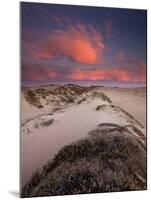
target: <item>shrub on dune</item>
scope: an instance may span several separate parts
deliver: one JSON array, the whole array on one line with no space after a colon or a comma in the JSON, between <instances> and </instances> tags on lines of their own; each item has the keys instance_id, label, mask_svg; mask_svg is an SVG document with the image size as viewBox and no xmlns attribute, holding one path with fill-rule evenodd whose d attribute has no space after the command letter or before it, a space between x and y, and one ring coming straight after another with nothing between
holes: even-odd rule
<instances>
[{"instance_id":1,"label":"shrub on dune","mask_svg":"<svg viewBox=\"0 0 151 200\"><path fill-rule=\"evenodd\" d=\"M90 132L86 138L70 144L62 148L54 158L54 159L46 164L41 171L37 172L31 179L28 184L26 184L22 190L22 197L42 196L53 195L61 195L72 194L106 192L133 190L139 190L146 189L146 148L145 143L140 143L139 139L125 127L122 128L115 124L100 124L96 129ZM140 138L140 140L145 140L144 138Z\"/></svg>"}]
</instances>

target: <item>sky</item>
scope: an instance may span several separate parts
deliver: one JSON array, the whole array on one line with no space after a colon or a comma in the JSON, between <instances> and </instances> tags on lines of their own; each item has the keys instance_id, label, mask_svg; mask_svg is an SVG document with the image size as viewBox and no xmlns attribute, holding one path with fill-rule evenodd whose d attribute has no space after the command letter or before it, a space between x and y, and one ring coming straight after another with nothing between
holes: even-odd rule
<instances>
[{"instance_id":1,"label":"sky","mask_svg":"<svg viewBox=\"0 0 151 200\"><path fill-rule=\"evenodd\" d=\"M138 86L146 84L146 69L147 63L146 56L147 52L146 48L147 14L146 10L123 9L115 8L93 7L83 6L61 5L41 3L33 3L21 2L21 80L23 85L28 85L52 83L58 83L62 84L67 83L73 83L85 85L100 85L107 84L117 86L127 85Z\"/></svg>"}]
</instances>

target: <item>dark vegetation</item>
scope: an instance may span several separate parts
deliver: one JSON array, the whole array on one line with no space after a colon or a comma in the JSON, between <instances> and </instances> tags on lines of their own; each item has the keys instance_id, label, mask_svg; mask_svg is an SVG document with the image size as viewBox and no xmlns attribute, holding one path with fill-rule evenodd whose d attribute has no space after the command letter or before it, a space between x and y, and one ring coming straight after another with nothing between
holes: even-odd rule
<instances>
[{"instance_id":1,"label":"dark vegetation","mask_svg":"<svg viewBox=\"0 0 151 200\"><path fill-rule=\"evenodd\" d=\"M41 126L46 126L44 127L49 126L54 122L54 119L49 119L51 120L45 120L40 123Z\"/></svg>"},{"instance_id":2,"label":"dark vegetation","mask_svg":"<svg viewBox=\"0 0 151 200\"><path fill-rule=\"evenodd\" d=\"M94 97L99 97L103 100L109 103L112 103L111 99L102 93L98 92L94 91L96 92L93 92L93 97L96 98Z\"/></svg>"},{"instance_id":3,"label":"dark vegetation","mask_svg":"<svg viewBox=\"0 0 151 200\"><path fill-rule=\"evenodd\" d=\"M55 107L52 109L52 113L54 113L63 109L65 107Z\"/></svg>"},{"instance_id":4,"label":"dark vegetation","mask_svg":"<svg viewBox=\"0 0 151 200\"><path fill-rule=\"evenodd\" d=\"M76 103L79 104L82 102L87 100L87 98L93 99L97 98L101 98L99 99L109 102L107 103L111 103L111 100L105 95L99 91L95 90L100 87L96 86L85 87L76 85L68 84L67 85L59 86L56 87L52 89L42 87L37 89L38 88L33 89L35 88L30 89L28 88L24 88L22 89L26 100L27 101L32 105L38 108L43 108L43 105L41 105L40 100L41 99L45 100L46 102L46 104L52 103L55 105L70 104L76 102L78 98L82 95L84 94L84 97L81 96L82 97L81 100L80 100Z\"/></svg>"},{"instance_id":5,"label":"dark vegetation","mask_svg":"<svg viewBox=\"0 0 151 200\"><path fill-rule=\"evenodd\" d=\"M40 99L35 93L35 92L29 89L23 89L24 95L25 98L27 102L30 102L28 103L38 108L43 108L43 107L40 103Z\"/></svg>"},{"instance_id":6,"label":"dark vegetation","mask_svg":"<svg viewBox=\"0 0 151 200\"><path fill-rule=\"evenodd\" d=\"M74 194L87 193L108 192L138 190L142 190L146 189L146 151L145 138L136 137L127 127L121 127L115 124L111 124L105 123L106 124L101 124L94 130L89 133L87 137L76 142L70 144L62 148L54 158L53 160L44 165L43 169L35 173L27 184L22 188L21 197L47 196L52 195L61 195Z\"/></svg>"},{"instance_id":7,"label":"dark vegetation","mask_svg":"<svg viewBox=\"0 0 151 200\"><path fill-rule=\"evenodd\" d=\"M22 127L26 125L27 123L32 121L42 116L49 115L53 115L53 113L48 113L44 114L41 114L36 117L26 120L25 122L21 124Z\"/></svg>"},{"instance_id":8,"label":"dark vegetation","mask_svg":"<svg viewBox=\"0 0 151 200\"><path fill-rule=\"evenodd\" d=\"M109 105L102 104L104 105L98 105L96 108L97 111L101 110L105 110L106 108L110 108L114 110L114 111L118 113L118 112L122 112L128 117L132 119L143 128L144 128L142 124L136 120L133 116L123 109L117 106L111 104Z\"/></svg>"}]
</instances>

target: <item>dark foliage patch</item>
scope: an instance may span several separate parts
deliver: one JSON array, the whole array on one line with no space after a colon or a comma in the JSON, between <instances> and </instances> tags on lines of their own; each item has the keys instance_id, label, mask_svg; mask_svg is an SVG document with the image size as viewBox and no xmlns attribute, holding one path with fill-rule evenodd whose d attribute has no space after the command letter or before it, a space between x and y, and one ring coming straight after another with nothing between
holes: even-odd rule
<instances>
[{"instance_id":1,"label":"dark foliage patch","mask_svg":"<svg viewBox=\"0 0 151 200\"><path fill-rule=\"evenodd\" d=\"M49 126L54 122L54 119L49 119L51 120L45 120L40 123L41 126L46 126L44 127Z\"/></svg>"},{"instance_id":2,"label":"dark foliage patch","mask_svg":"<svg viewBox=\"0 0 151 200\"><path fill-rule=\"evenodd\" d=\"M79 104L82 102L87 100L87 98L93 99L95 98L99 98L109 103L111 103L111 100L105 95L99 91L94 89L96 89L99 88L94 86L89 87L77 86L79 85L66 84L68 85L58 86L56 87L50 90L51 89L45 88L31 88L33 89L26 88L22 88L26 101L30 102L28 103L38 108L43 108L43 105L41 105L40 100L42 99L46 101L46 104L53 103L51 104L59 105L70 104L74 103L79 99L80 95L83 95L83 93L85 97L78 101L77 104Z\"/></svg>"},{"instance_id":3,"label":"dark foliage patch","mask_svg":"<svg viewBox=\"0 0 151 200\"><path fill-rule=\"evenodd\" d=\"M29 102L29 104L33 105L35 107L39 108L43 108L43 107L40 103L40 99L33 90L27 89L22 90L24 91L24 96L27 102Z\"/></svg>"},{"instance_id":4,"label":"dark foliage patch","mask_svg":"<svg viewBox=\"0 0 151 200\"><path fill-rule=\"evenodd\" d=\"M139 140L143 138L137 139L135 135L130 133L126 127L121 127L115 124L100 124L96 129L90 132L87 138L78 141L70 144L62 148L54 158L54 159L46 164L41 171L35 173L28 183L23 187L21 195L23 197L58 195L104 192L109 192L133 190L142 190L146 189L146 147L142 145ZM103 131L106 126L107 132Z\"/></svg>"}]
</instances>

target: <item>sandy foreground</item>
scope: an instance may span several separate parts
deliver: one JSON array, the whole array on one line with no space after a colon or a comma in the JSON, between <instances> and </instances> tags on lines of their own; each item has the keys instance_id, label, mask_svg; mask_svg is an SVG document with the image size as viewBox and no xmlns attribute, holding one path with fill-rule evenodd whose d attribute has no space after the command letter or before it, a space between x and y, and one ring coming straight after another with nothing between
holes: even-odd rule
<instances>
[{"instance_id":1,"label":"sandy foreground","mask_svg":"<svg viewBox=\"0 0 151 200\"><path fill-rule=\"evenodd\" d=\"M56 153L60 150L60 148L72 142L87 136L88 132L94 129L98 124L103 123L115 123L124 126L133 124L146 135L146 92L145 88L128 89L114 88L106 88L102 87L98 90L103 93L112 100L112 104L116 106L121 108L121 110L113 107L107 102L97 99L90 102L84 103L78 105L66 106L61 110L57 111L51 115L52 109L53 109L51 105L46 106L42 109L38 109L33 107L25 100L23 94L21 101L21 111L22 109L21 118L21 178L21 186L24 186L29 180L31 176L34 172L42 167L48 160L53 158ZM96 109L98 105L106 105L105 110L98 111L97 113ZM126 114L122 109L129 113L132 117ZM49 122L49 125L44 122Z\"/></svg>"}]
</instances>

